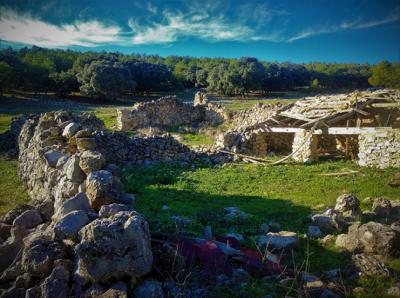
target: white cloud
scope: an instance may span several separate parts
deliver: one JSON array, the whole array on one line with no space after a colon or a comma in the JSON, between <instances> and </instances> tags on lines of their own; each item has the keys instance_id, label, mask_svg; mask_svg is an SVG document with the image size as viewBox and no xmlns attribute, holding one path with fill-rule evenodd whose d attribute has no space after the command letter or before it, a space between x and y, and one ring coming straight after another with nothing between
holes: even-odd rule
<instances>
[{"instance_id":1,"label":"white cloud","mask_svg":"<svg viewBox=\"0 0 400 298\"><path fill-rule=\"evenodd\" d=\"M382 19L369 21L364 21L358 20L351 22L344 22L339 25L329 26L325 26L317 28L310 28L302 31L296 34L291 37L287 38L286 42L292 42L298 40L304 39L306 38L323 34L328 34L336 32L343 30L356 30L370 28L392 23L396 22L400 20L400 14L397 9L394 13Z\"/></svg>"},{"instance_id":2,"label":"white cloud","mask_svg":"<svg viewBox=\"0 0 400 298\"><path fill-rule=\"evenodd\" d=\"M132 40L134 44L152 44L173 42L181 38L189 37L193 37L204 40L211 41L236 41L265 40L274 38L264 35L259 35L256 30L241 21L228 21L223 15L211 16L207 12L197 13L193 13L189 12L185 13L179 12L172 13L164 10L162 22L151 22L147 24L139 24L131 20L129 24L134 33Z\"/></svg>"},{"instance_id":3,"label":"white cloud","mask_svg":"<svg viewBox=\"0 0 400 298\"><path fill-rule=\"evenodd\" d=\"M28 44L44 47L58 47L79 46L92 47L107 43L115 43L113 44L123 43L122 32L121 27L110 25L106 25L97 21L87 21L89 22L78 21L72 24L67 24L58 26L44 22L29 15L20 15L9 9L1 8L0 23L0 39L12 42Z\"/></svg>"}]
</instances>

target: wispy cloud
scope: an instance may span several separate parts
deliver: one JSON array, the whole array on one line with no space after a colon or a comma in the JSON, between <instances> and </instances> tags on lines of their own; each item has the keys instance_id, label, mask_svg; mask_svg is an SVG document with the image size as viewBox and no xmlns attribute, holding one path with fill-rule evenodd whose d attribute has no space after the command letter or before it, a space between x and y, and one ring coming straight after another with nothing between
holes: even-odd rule
<instances>
[{"instance_id":1,"label":"wispy cloud","mask_svg":"<svg viewBox=\"0 0 400 298\"><path fill-rule=\"evenodd\" d=\"M72 24L67 24L59 26L42 21L27 14L23 15L17 13L11 10L5 8L1 8L0 21L0 39L11 42L28 44L46 47L58 47L79 46L92 47L104 44L111 43L118 44L124 42L123 33L120 27L113 25L107 25L96 20L84 22L79 20Z\"/></svg>"},{"instance_id":2,"label":"wispy cloud","mask_svg":"<svg viewBox=\"0 0 400 298\"><path fill-rule=\"evenodd\" d=\"M394 23L400 20L400 14L399 9L396 9L394 13L392 13L386 17L381 19L374 20L368 21L364 21L358 20L350 22L343 22L339 25L327 26L316 27L307 29L300 32L286 39L287 42L292 42L303 39L318 35L334 33L339 31L348 30L356 30L370 28L380 26L387 24Z\"/></svg>"},{"instance_id":3,"label":"wispy cloud","mask_svg":"<svg viewBox=\"0 0 400 298\"><path fill-rule=\"evenodd\" d=\"M186 11L173 11L163 10L161 20L153 21L148 21L145 23L140 23L133 19L129 20L129 25L132 29L134 34L132 40L134 44L152 44L173 42L183 38L193 37L199 39L210 41L245 41L266 40L277 41L275 34L260 34L258 31L260 22L268 22L270 18L262 18L255 19L251 25L247 24L248 19L241 16L234 18L228 18L221 13L214 13L215 7L207 8L202 10L193 8ZM274 13L278 13L273 11L270 14L264 6L257 12L269 17ZM280 10L278 14L283 14Z\"/></svg>"}]
</instances>

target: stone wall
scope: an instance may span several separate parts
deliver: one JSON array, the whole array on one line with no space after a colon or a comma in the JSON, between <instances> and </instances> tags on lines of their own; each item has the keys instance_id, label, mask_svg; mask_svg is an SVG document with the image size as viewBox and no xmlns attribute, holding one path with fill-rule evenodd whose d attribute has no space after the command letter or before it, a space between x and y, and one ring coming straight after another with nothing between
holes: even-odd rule
<instances>
[{"instance_id":1,"label":"stone wall","mask_svg":"<svg viewBox=\"0 0 400 298\"><path fill-rule=\"evenodd\" d=\"M194 106L180 102L175 97L169 96L149 102L135 104L132 108L126 109L119 109L117 112L118 129L124 131L130 131L145 127L158 126L173 126L178 125L201 126L205 126L221 124L224 120L225 112L222 107L208 103L205 101L199 102Z\"/></svg>"},{"instance_id":2,"label":"stone wall","mask_svg":"<svg viewBox=\"0 0 400 298\"><path fill-rule=\"evenodd\" d=\"M360 134L358 138L359 145L358 162L359 166L367 166L379 168L381 169L391 167L400 167L400 129L377 129L375 133Z\"/></svg>"},{"instance_id":3,"label":"stone wall","mask_svg":"<svg viewBox=\"0 0 400 298\"><path fill-rule=\"evenodd\" d=\"M243 110L235 114L232 118L230 122L231 127L237 130L242 130L247 127L263 122L270 117L276 115L278 111L287 108L279 104L275 105L257 103L252 108Z\"/></svg>"},{"instance_id":4,"label":"stone wall","mask_svg":"<svg viewBox=\"0 0 400 298\"><path fill-rule=\"evenodd\" d=\"M295 161L304 162L306 163L318 160L318 140L316 135L309 136L309 131L305 130L302 130L295 133L292 149L292 152L295 152L292 157Z\"/></svg>"}]
</instances>

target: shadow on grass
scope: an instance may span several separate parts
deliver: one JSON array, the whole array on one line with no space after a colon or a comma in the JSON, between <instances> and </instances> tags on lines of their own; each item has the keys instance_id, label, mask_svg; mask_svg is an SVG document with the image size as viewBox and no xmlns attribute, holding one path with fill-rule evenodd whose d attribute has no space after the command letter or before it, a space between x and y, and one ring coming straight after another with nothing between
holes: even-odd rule
<instances>
[{"instance_id":1,"label":"shadow on grass","mask_svg":"<svg viewBox=\"0 0 400 298\"><path fill-rule=\"evenodd\" d=\"M199 186L199 180L190 179L186 174L199 170L207 170L206 166L200 164L196 165L163 164L148 166L137 166L123 170L123 181L126 191L138 195L134 206L137 210L145 214L153 231L172 232L177 228L171 220L171 216L178 215L193 219L193 224L186 228L185 232L195 235L203 235L204 227L210 225L214 234L221 235L234 232L242 234L246 240L246 245L255 247L257 237L261 234L259 227L261 223L276 222L281 223L282 229L296 232L301 235L305 233L310 220L311 209L304 206L297 205L285 199L253 195L237 195L217 194L210 188ZM332 244L323 245L318 241L301 237L300 246L293 260L288 257L287 261L297 266L306 265L314 272L320 272L346 265L348 260L346 256L335 251ZM223 207L235 206L252 215L248 220L238 220L230 221L225 218ZM167 210L163 210L163 206L168 206ZM207 176L207 171L203 173ZM229 182L235 184L235 181Z\"/></svg>"}]
</instances>

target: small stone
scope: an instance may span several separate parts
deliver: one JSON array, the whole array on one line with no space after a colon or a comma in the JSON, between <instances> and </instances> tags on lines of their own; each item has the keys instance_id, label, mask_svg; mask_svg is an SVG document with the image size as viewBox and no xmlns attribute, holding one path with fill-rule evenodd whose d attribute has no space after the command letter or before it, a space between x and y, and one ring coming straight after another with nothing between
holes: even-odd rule
<instances>
[{"instance_id":1,"label":"small stone","mask_svg":"<svg viewBox=\"0 0 400 298\"><path fill-rule=\"evenodd\" d=\"M266 234L270 231L270 227L267 223L263 223L261 224L260 224L259 228L259 232L265 235Z\"/></svg>"},{"instance_id":2,"label":"small stone","mask_svg":"<svg viewBox=\"0 0 400 298\"><path fill-rule=\"evenodd\" d=\"M244 238L241 234L237 233L229 233L224 236L227 237L233 238L240 242L244 242Z\"/></svg>"},{"instance_id":3,"label":"small stone","mask_svg":"<svg viewBox=\"0 0 400 298\"><path fill-rule=\"evenodd\" d=\"M354 211L359 211L360 209L360 203L357 197L353 194L345 194L340 196L339 196L336 201L335 210L339 212Z\"/></svg>"},{"instance_id":4,"label":"small stone","mask_svg":"<svg viewBox=\"0 0 400 298\"><path fill-rule=\"evenodd\" d=\"M392 206L390 201L382 197L378 198L376 198L373 203L372 210L378 217L388 218L390 215Z\"/></svg>"},{"instance_id":5,"label":"small stone","mask_svg":"<svg viewBox=\"0 0 400 298\"><path fill-rule=\"evenodd\" d=\"M260 236L258 239L258 245L261 247L267 247L267 249L286 250L292 249L298 246L299 242L299 239L296 233L287 231L283 231L276 233L270 232L265 236Z\"/></svg>"},{"instance_id":6,"label":"small stone","mask_svg":"<svg viewBox=\"0 0 400 298\"><path fill-rule=\"evenodd\" d=\"M102 169L105 165L105 160L102 154L94 151L88 150L86 150L81 154L80 159L79 165L83 172L88 176L90 172L94 171L98 171Z\"/></svg>"},{"instance_id":7,"label":"small stone","mask_svg":"<svg viewBox=\"0 0 400 298\"><path fill-rule=\"evenodd\" d=\"M392 286L388 289L387 294L395 297L400 297L400 283L398 283Z\"/></svg>"},{"instance_id":8,"label":"small stone","mask_svg":"<svg viewBox=\"0 0 400 298\"><path fill-rule=\"evenodd\" d=\"M167 205L164 205L161 207L161 211L167 211L171 208Z\"/></svg>"},{"instance_id":9,"label":"small stone","mask_svg":"<svg viewBox=\"0 0 400 298\"><path fill-rule=\"evenodd\" d=\"M73 122L69 124L64 128L62 135L63 137L70 138L78 131L80 126L76 123Z\"/></svg>"},{"instance_id":10,"label":"small stone","mask_svg":"<svg viewBox=\"0 0 400 298\"><path fill-rule=\"evenodd\" d=\"M308 225L307 235L311 237L312 238L322 238L323 236L323 234L318 226L314 226L310 225L309 227Z\"/></svg>"},{"instance_id":11,"label":"small stone","mask_svg":"<svg viewBox=\"0 0 400 298\"><path fill-rule=\"evenodd\" d=\"M128 294L127 286L124 282L120 281L110 286L112 287L97 297L100 298L127 298Z\"/></svg>"},{"instance_id":12,"label":"small stone","mask_svg":"<svg viewBox=\"0 0 400 298\"><path fill-rule=\"evenodd\" d=\"M28 210L23 213L16 218L15 219L13 223L13 225L19 225L23 226L28 229L33 228L42 223L42 219L38 211L34 210Z\"/></svg>"}]
</instances>

